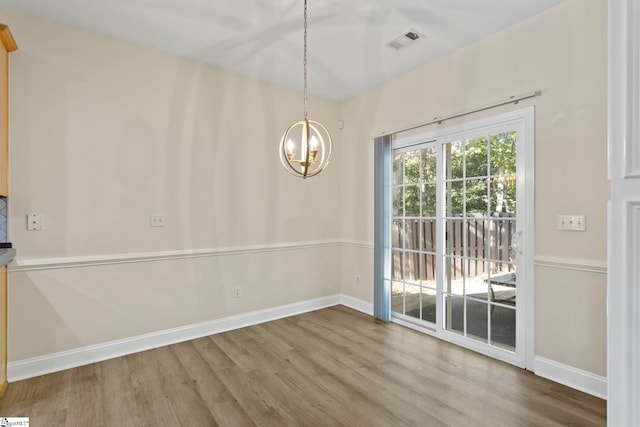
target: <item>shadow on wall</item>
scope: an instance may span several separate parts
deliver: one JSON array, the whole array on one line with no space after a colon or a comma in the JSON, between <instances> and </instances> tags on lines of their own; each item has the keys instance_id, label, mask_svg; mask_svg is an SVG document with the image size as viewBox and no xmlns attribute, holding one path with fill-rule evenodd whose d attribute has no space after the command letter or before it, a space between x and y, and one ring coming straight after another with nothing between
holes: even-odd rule
<instances>
[{"instance_id":1,"label":"shadow on wall","mask_svg":"<svg viewBox=\"0 0 640 427\"><path fill-rule=\"evenodd\" d=\"M65 321L64 317L50 296L40 288L59 289L59 287L40 286L35 284L41 280L33 280L27 272L10 272L8 279L8 299L11 303L8 312L8 322L10 326L8 338L8 358L10 362L51 353L52 348L59 348L58 342L79 342L78 338ZM67 296L63 292L56 296L63 299ZM26 335L30 339L25 339ZM15 353L18 348L19 353Z\"/></svg>"}]
</instances>

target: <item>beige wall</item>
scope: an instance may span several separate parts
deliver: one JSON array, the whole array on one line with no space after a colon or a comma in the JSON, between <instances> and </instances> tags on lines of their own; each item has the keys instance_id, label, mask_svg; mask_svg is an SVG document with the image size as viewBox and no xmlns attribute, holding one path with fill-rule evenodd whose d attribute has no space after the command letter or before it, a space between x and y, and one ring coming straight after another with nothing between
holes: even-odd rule
<instances>
[{"instance_id":1,"label":"beige wall","mask_svg":"<svg viewBox=\"0 0 640 427\"><path fill-rule=\"evenodd\" d=\"M334 247L304 242L335 241L339 238L338 196L339 168L331 164L320 179L303 181L288 174L279 164L278 146L281 133L302 115L302 94L187 60L4 8L1 17L11 28L21 48L11 59L11 188L10 211L11 237L19 257L10 274L10 360L14 361L328 295L340 293L338 245ZM239 248L238 254L192 259L129 263L128 254ZM335 135L338 103L313 97L309 100L311 116L328 124ZM61 263L88 257L99 260L114 256L121 260L109 265L24 270L19 264ZM41 232L26 231L25 215L31 211L44 215L44 228ZM150 228L149 215L156 212L166 213L166 228ZM303 250L272 250L282 244L303 244ZM242 298L232 298L233 286L242 286Z\"/></svg>"},{"instance_id":2,"label":"beige wall","mask_svg":"<svg viewBox=\"0 0 640 427\"><path fill-rule=\"evenodd\" d=\"M554 361L601 375L606 376L606 291L606 275L599 272L562 268L552 268L545 266L536 266L536 326L538 330L536 345L537 354Z\"/></svg>"},{"instance_id":3,"label":"beige wall","mask_svg":"<svg viewBox=\"0 0 640 427\"><path fill-rule=\"evenodd\" d=\"M156 332L335 294L340 292L337 274L331 273L340 261L337 251L330 247L303 250L281 251L267 251L220 256L145 262L14 272L10 274L10 332L9 336L10 360L15 361ZM241 298L233 298L233 288L240 284L242 292Z\"/></svg>"},{"instance_id":4,"label":"beige wall","mask_svg":"<svg viewBox=\"0 0 640 427\"><path fill-rule=\"evenodd\" d=\"M322 180L296 181L280 167L277 148L283 130L303 113L301 94L187 60L19 13L3 13L20 42L20 49L12 58L11 94L12 146L12 238L20 244L20 258L70 256L226 246L338 238L339 218L334 214L337 200L331 198L338 182L338 168L328 168ZM338 103L314 98L310 100L311 114L335 127ZM32 210L45 216L45 231L38 233L24 231L23 215ZM161 230L148 227L151 212L166 212L167 227Z\"/></svg>"},{"instance_id":5,"label":"beige wall","mask_svg":"<svg viewBox=\"0 0 640 427\"><path fill-rule=\"evenodd\" d=\"M341 116L346 125L342 132L343 160L348 167L343 168L342 219L342 237L347 240L371 242L373 238L373 156L372 137L390 131L534 90L542 90L542 96L472 116L468 120L534 105L536 118L535 217L536 257L547 260L544 270L536 269L536 355L601 375L606 374L606 302L603 297L607 280L602 267L606 258L606 206L609 188L606 169L607 149L606 133L607 119L606 40L607 4L606 0L572 0L480 42L460 50L341 104ZM359 272L372 270L370 247L350 248L342 263L343 284ZM562 213L581 213L587 216L587 231L583 233L556 231L556 216ZM344 293L371 301L373 297L371 286L343 286ZM566 274L568 268L577 268L580 274Z\"/></svg>"},{"instance_id":6,"label":"beige wall","mask_svg":"<svg viewBox=\"0 0 640 427\"><path fill-rule=\"evenodd\" d=\"M536 106L536 256L547 261L536 269L536 355L604 376L605 372L605 274L596 268L606 259L605 212L608 189L606 174L606 0L573 0L340 104L312 97L311 115L330 125L336 140L333 163L320 177L304 182L290 177L279 165L276 149L281 132L300 115L300 94L203 65L7 9L1 9L21 48L12 58L11 236L21 261L164 251L342 240L343 244L310 246L304 250L268 251L182 260L24 271L17 268L10 274L10 360L17 360L340 292L372 302L373 236L373 154L371 136L538 88L542 96L484 114L494 114L531 105ZM559 213L585 213L588 230L584 233L558 232L554 220ZM44 214L45 230L26 233L23 216L30 211ZM154 230L147 225L152 212L166 212L167 228ZM234 285L243 286L243 298L233 300L231 292ZM344 130L332 128L338 118L345 120ZM579 269L570 275L566 267Z\"/></svg>"}]
</instances>

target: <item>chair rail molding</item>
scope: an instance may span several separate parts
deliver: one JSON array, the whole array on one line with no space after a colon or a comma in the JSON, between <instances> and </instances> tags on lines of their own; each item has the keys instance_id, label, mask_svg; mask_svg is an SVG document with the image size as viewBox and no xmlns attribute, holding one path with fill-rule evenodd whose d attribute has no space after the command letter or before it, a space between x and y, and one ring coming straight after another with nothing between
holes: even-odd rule
<instances>
[{"instance_id":1,"label":"chair rail molding","mask_svg":"<svg viewBox=\"0 0 640 427\"><path fill-rule=\"evenodd\" d=\"M227 247L171 250L165 251L109 254L80 256L72 256L53 258L24 258L18 257L8 268L9 272L41 270L49 270L63 268L89 267L93 266L161 261L180 259L210 257L286 251L309 249L338 246L343 243L339 240L323 240L321 241L308 241L252 245Z\"/></svg>"}]
</instances>

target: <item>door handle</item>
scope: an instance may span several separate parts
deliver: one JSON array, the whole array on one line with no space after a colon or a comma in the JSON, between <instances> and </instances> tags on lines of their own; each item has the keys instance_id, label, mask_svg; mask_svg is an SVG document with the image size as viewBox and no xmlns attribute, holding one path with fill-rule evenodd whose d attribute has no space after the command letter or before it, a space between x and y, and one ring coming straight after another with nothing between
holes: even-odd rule
<instances>
[{"instance_id":1,"label":"door handle","mask_svg":"<svg viewBox=\"0 0 640 427\"><path fill-rule=\"evenodd\" d=\"M522 230L520 230L515 233L514 234L512 238L512 246L515 251L519 254L522 255L523 251L523 234Z\"/></svg>"}]
</instances>

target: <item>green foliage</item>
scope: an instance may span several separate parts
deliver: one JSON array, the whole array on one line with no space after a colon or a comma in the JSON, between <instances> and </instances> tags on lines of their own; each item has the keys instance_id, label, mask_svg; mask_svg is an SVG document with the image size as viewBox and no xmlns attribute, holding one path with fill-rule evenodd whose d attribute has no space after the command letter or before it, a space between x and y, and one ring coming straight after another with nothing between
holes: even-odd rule
<instances>
[{"instance_id":1,"label":"green foliage","mask_svg":"<svg viewBox=\"0 0 640 427\"><path fill-rule=\"evenodd\" d=\"M489 215L499 212L515 213L516 132L512 131L461 141L455 141L443 145L443 162L445 185L445 205L449 216L462 215L466 211L468 215ZM394 216L435 216L436 190L436 152L433 147L419 150L395 154L393 165L394 187L393 202Z\"/></svg>"}]
</instances>

